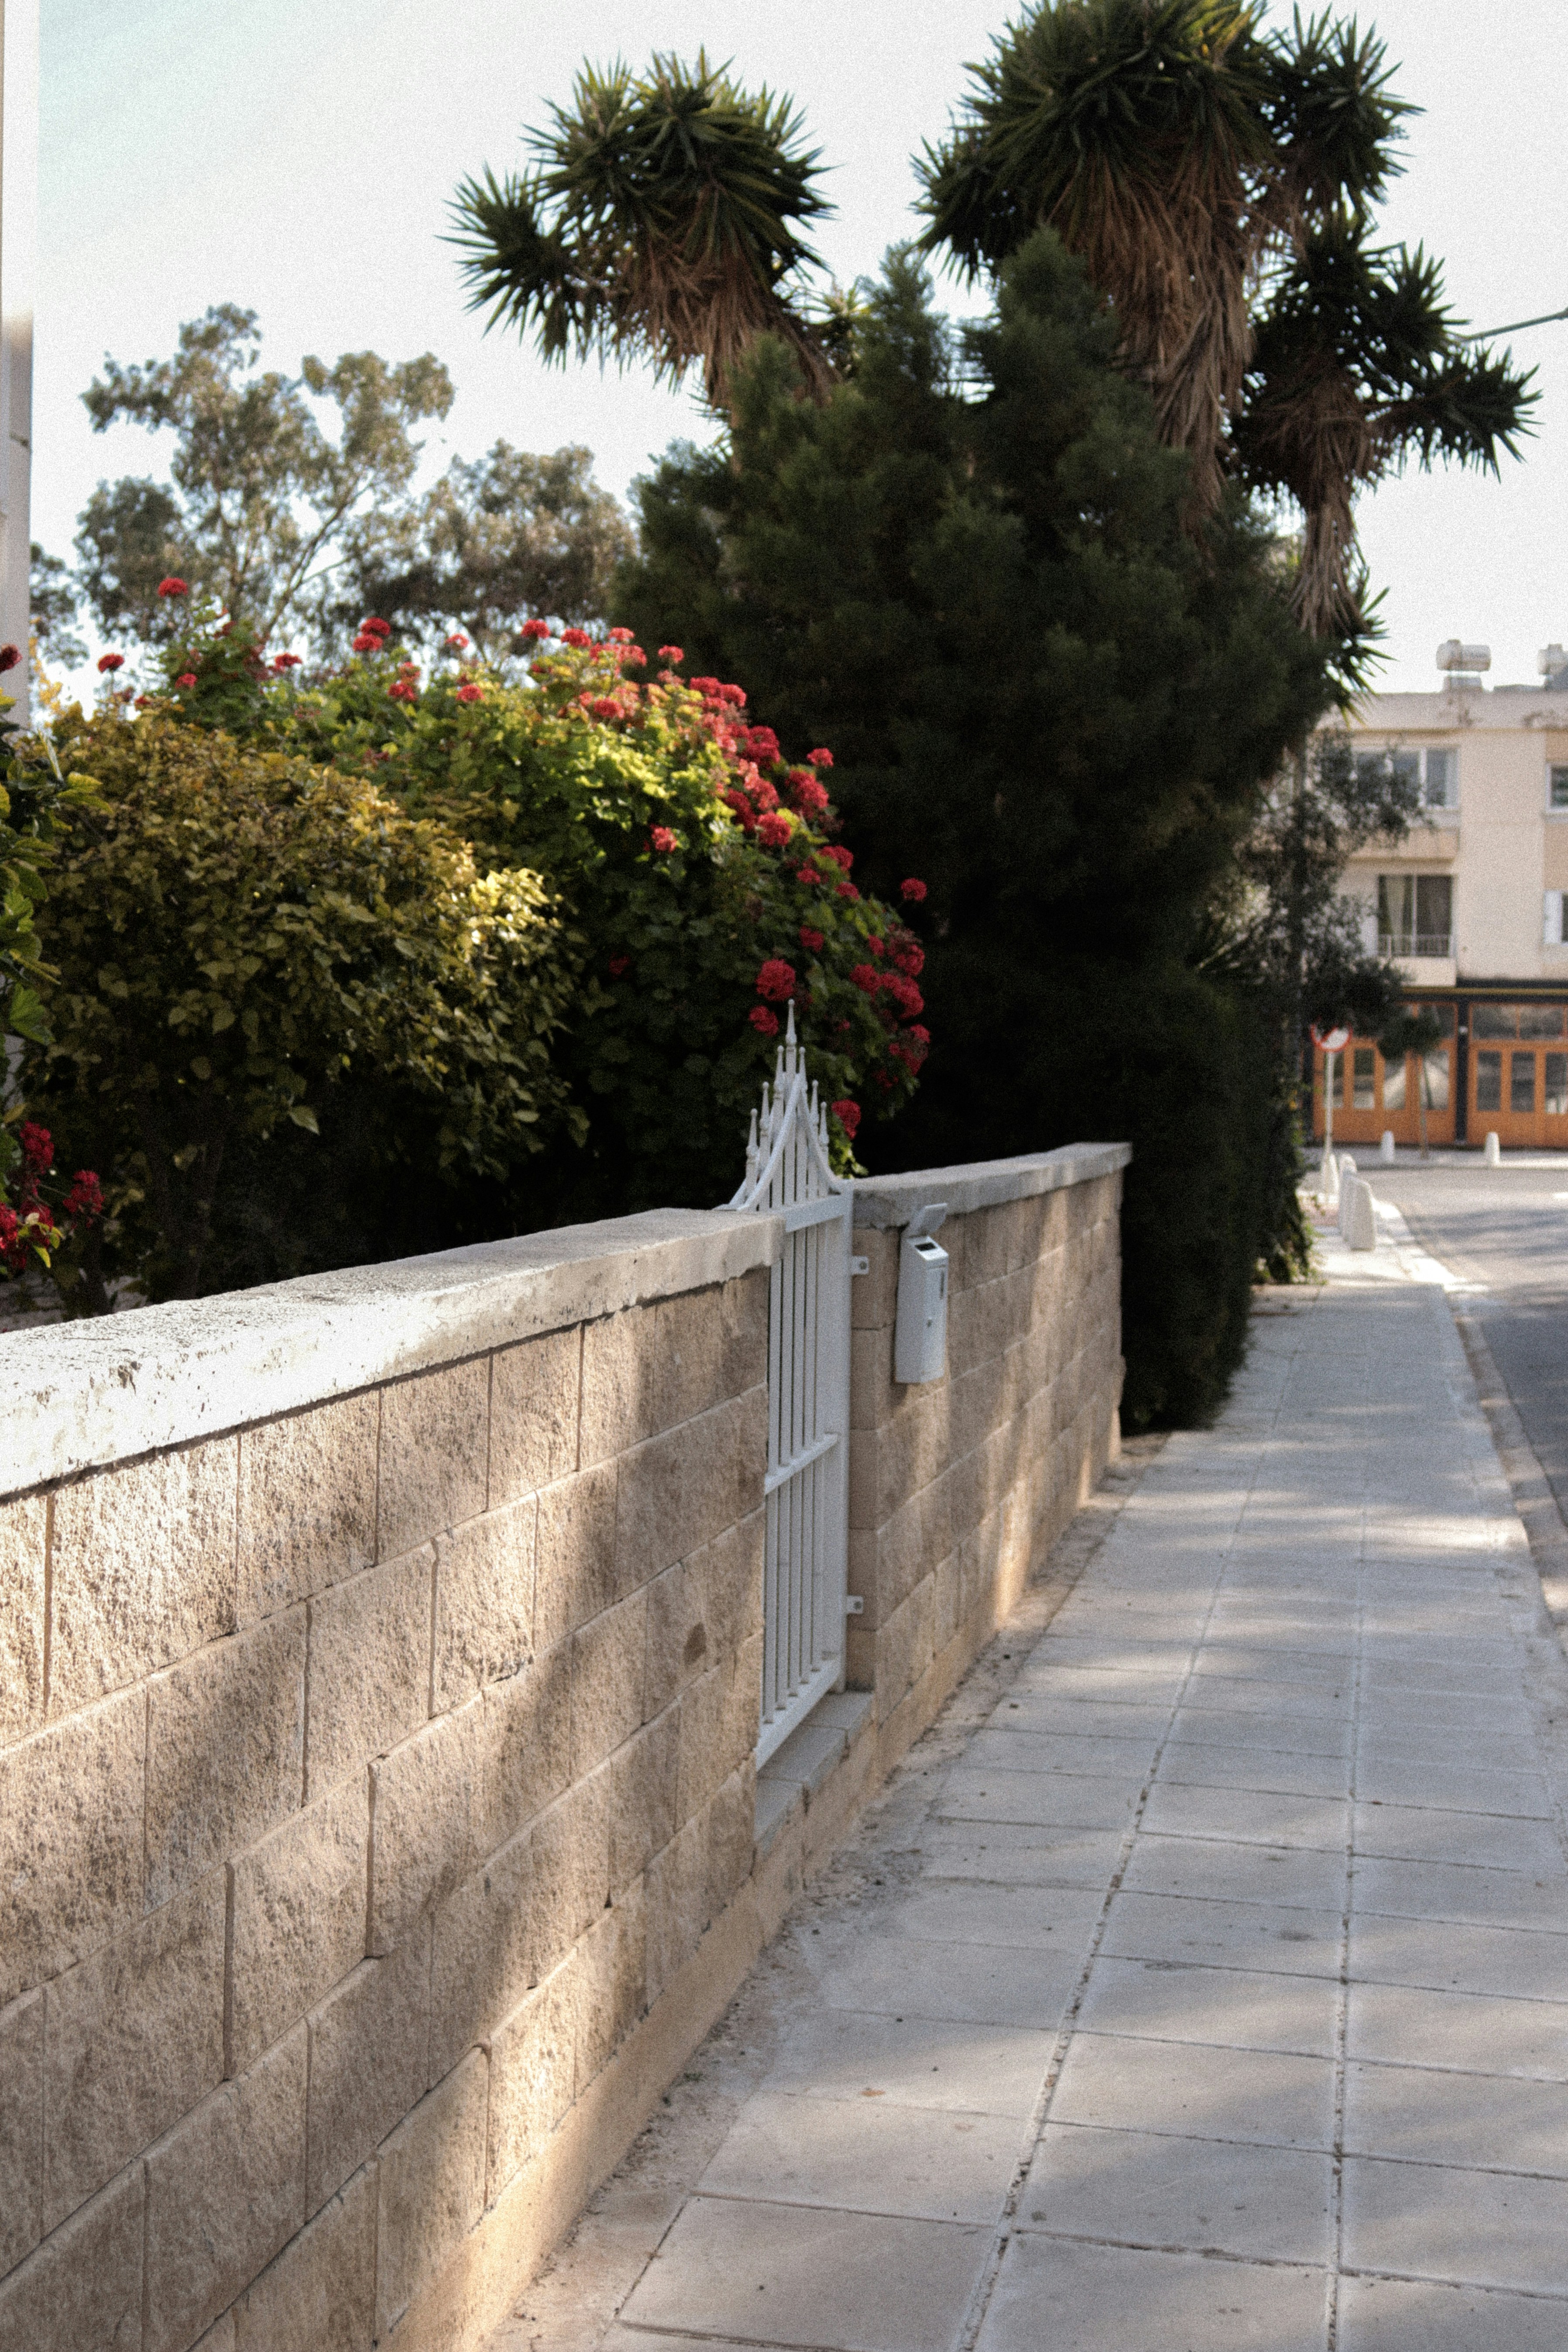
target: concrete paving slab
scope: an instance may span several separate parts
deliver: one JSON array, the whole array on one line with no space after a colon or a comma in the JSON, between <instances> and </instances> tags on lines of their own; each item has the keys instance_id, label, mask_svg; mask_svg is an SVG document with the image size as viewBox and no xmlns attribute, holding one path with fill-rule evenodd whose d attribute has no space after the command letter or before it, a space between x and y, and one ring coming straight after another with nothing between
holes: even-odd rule
<instances>
[{"instance_id":1,"label":"concrete paving slab","mask_svg":"<svg viewBox=\"0 0 1568 2352\"><path fill-rule=\"evenodd\" d=\"M973 1825L938 1822L927 1829L922 1841L923 1875L1002 1885L1089 1889L1100 1896L1121 1862L1125 1838L1120 1832L1063 1831L1057 1833L1005 1823Z\"/></svg>"},{"instance_id":2,"label":"concrete paving slab","mask_svg":"<svg viewBox=\"0 0 1568 2352\"><path fill-rule=\"evenodd\" d=\"M1102 2033L1328 2057L1333 2054L1339 2003L1339 1984L1307 1976L1219 1968L1184 1960L1102 1957L1096 1958L1078 2015L1079 2028Z\"/></svg>"},{"instance_id":3,"label":"concrete paving slab","mask_svg":"<svg viewBox=\"0 0 1568 2352\"><path fill-rule=\"evenodd\" d=\"M1051 2120L1111 2126L1181 2136L1288 2147L1332 2147L1335 2071L1330 2059L1116 2037L1079 2031L1069 2045L1050 2109Z\"/></svg>"},{"instance_id":4,"label":"concrete paving slab","mask_svg":"<svg viewBox=\"0 0 1568 2352\"><path fill-rule=\"evenodd\" d=\"M902 2105L1003 2116L1020 2125L1031 2115L1055 2043L1052 2032L843 2010L806 2011L774 2059L767 2079L779 2090L808 2093L815 2097L856 2101L873 2092Z\"/></svg>"},{"instance_id":5,"label":"concrete paving slab","mask_svg":"<svg viewBox=\"0 0 1568 2352\"><path fill-rule=\"evenodd\" d=\"M1557 1878L1534 1878L1519 1871L1357 1857L1352 1878L1352 1911L1466 1923L1562 1930L1568 1914L1563 1885Z\"/></svg>"},{"instance_id":6,"label":"concrete paving slab","mask_svg":"<svg viewBox=\"0 0 1568 2352\"><path fill-rule=\"evenodd\" d=\"M1428 1808L1357 1803L1354 1812L1354 1839L1357 1856L1472 1865L1568 1881L1561 1843L1553 1824L1544 1822ZM1568 1910L1568 1888L1565 1885L1563 1901Z\"/></svg>"},{"instance_id":7,"label":"concrete paving slab","mask_svg":"<svg viewBox=\"0 0 1568 2352\"><path fill-rule=\"evenodd\" d=\"M1159 1760L1157 1778L1160 1783L1223 1789L1239 1789L1290 1796L1343 1800L1349 1797L1353 1771L1349 1755L1321 1756L1248 1747L1173 1741L1166 1746Z\"/></svg>"},{"instance_id":8,"label":"concrete paving slab","mask_svg":"<svg viewBox=\"0 0 1568 2352\"><path fill-rule=\"evenodd\" d=\"M1346 2041L1348 2058L1407 2065L1436 2064L1447 2069L1568 2082L1568 2003L1379 1983L1349 1987Z\"/></svg>"},{"instance_id":9,"label":"concrete paving slab","mask_svg":"<svg viewBox=\"0 0 1568 2352\"><path fill-rule=\"evenodd\" d=\"M1068 1775L963 1766L950 1772L935 1807L938 1820L1010 1822L1022 1825L1118 1830L1129 1823L1142 1790L1142 1776Z\"/></svg>"},{"instance_id":10,"label":"concrete paving slab","mask_svg":"<svg viewBox=\"0 0 1568 2352\"><path fill-rule=\"evenodd\" d=\"M1323 2265L1331 2258L1333 2234L1333 2162L1328 2155L1052 2123L1042 2133L1018 2204L1019 2229L1042 2224L1054 2234L1113 2241L1125 2245L1184 2249Z\"/></svg>"},{"instance_id":11,"label":"concrete paving slab","mask_svg":"<svg viewBox=\"0 0 1568 2352\"><path fill-rule=\"evenodd\" d=\"M1054 2029L1073 1993L1080 1961L1072 1951L1034 1950L1016 1946L988 1945L963 1951L950 1943L893 1937L866 1941L823 1973L820 1996L828 2007L988 2024Z\"/></svg>"},{"instance_id":12,"label":"concrete paving slab","mask_svg":"<svg viewBox=\"0 0 1568 2352\"><path fill-rule=\"evenodd\" d=\"M1561 2292L1563 2284L1563 2251L1568 2233L1568 2181L1451 2166L1428 2166L1349 2156L1345 2160L1342 2259L1348 2268L1431 2277L1494 2287Z\"/></svg>"},{"instance_id":13,"label":"concrete paving slab","mask_svg":"<svg viewBox=\"0 0 1568 2352\"><path fill-rule=\"evenodd\" d=\"M1352 2063L1347 2067L1344 2099L1344 2145L1348 2150L1415 2162L1441 2162L1458 2158L1477 2168L1568 2178L1568 2090L1561 2083L1445 2071L1434 2066L1412 2067Z\"/></svg>"},{"instance_id":14,"label":"concrete paving slab","mask_svg":"<svg viewBox=\"0 0 1568 2352\"><path fill-rule=\"evenodd\" d=\"M1011 2117L896 2103L879 2085L867 2085L856 2099L826 2099L769 2088L749 2101L698 2185L701 2194L876 2212L945 2221L993 2224L998 2219L1019 2151L1020 2126Z\"/></svg>"},{"instance_id":15,"label":"concrete paving slab","mask_svg":"<svg viewBox=\"0 0 1568 2352\"><path fill-rule=\"evenodd\" d=\"M1060 2241L1030 2231L1018 2234L1009 2244L977 2345L977 2352L1039 2352L1047 2340L1052 2352L1322 2352L1326 2345L1327 2278L1322 2272Z\"/></svg>"},{"instance_id":16,"label":"concrete paving slab","mask_svg":"<svg viewBox=\"0 0 1568 2352\"><path fill-rule=\"evenodd\" d=\"M693 2196L629 2296L622 2315L629 2329L671 2327L705 2337L729 2333L752 2346L762 2343L834 2352L949 2352L990 2250L987 2228Z\"/></svg>"},{"instance_id":17,"label":"concrete paving slab","mask_svg":"<svg viewBox=\"0 0 1568 2352\"><path fill-rule=\"evenodd\" d=\"M1341 1855L1346 1847L1351 1817L1348 1803L1245 1786L1219 1786L1160 1780L1152 1789L1142 1813L1141 1827L1147 1834L1316 1850Z\"/></svg>"},{"instance_id":18,"label":"concrete paving slab","mask_svg":"<svg viewBox=\"0 0 1568 2352\"><path fill-rule=\"evenodd\" d=\"M1121 1892L1112 1899L1099 1948L1099 1954L1237 1967L1340 1979L1343 1925L1341 1915L1263 1905Z\"/></svg>"},{"instance_id":19,"label":"concrete paving slab","mask_svg":"<svg viewBox=\"0 0 1568 2352\"><path fill-rule=\"evenodd\" d=\"M1538 1770L1487 1767L1470 1761L1458 1765L1363 1753L1356 1779L1357 1798L1365 1803L1414 1804L1428 1809L1551 1820L1553 1801L1544 1776Z\"/></svg>"},{"instance_id":20,"label":"concrete paving slab","mask_svg":"<svg viewBox=\"0 0 1568 2352\"><path fill-rule=\"evenodd\" d=\"M1438 1924L1356 1914L1352 1917L1349 1970L1352 1979L1363 1983L1384 1982L1549 2001L1568 1998L1568 1936L1536 1930L1486 1927L1447 1922Z\"/></svg>"},{"instance_id":21,"label":"concrete paving slab","mask_svg":"<svg viewBox=\"0 0 1568 2352\"><path fill-rule=\"evenodd\" d=\"M1121 1883L1127 1890L1173 1895L1206 1895L1223 1899L1297 1905L1314 1909L1342 1909L1346 1870L1343 1855L1320 1849L1273 1847L1262 1844L1145 1834L1138 1838Z\"/></svg>"},{"instance_id":22,"label":"concrete paving slab","mask_svg":"<svg viewBox=\"0 0 1568 2352\"><path fill-rule=\"evenodd\" d=\"M1343 2281L1340 2305L1339 2352L1560 2352L1568 2336L1568 2302L1432 2283L1352 2277Z\"/></svg>"}]
</instances>

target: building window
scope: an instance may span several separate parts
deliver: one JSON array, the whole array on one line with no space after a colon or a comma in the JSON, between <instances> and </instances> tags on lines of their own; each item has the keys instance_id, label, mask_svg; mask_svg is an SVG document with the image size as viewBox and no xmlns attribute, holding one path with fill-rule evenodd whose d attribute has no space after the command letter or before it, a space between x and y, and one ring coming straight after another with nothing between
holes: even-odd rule
<instances>
[{"instance_id":1,"label":"building window","mask_svg":"<svg viewBox=\"0 0 1568 2352\"><path fill-rule=\"evenodd\" d=\"M1375 1052L1372 1046L1356 1046L1353 1050L1352 1106L1356 1110L1375 1108Z\"/></svg>"},{"instance_id":2,"label":"building window","mask_svg":"<svg viewBox=\"0 0 1568 2352\"><path fill-rule=\"evenodd\" d=\"M1568 1116L1568 1054L1549 1051L1544 1057L1544 1111L1551 1116Z\"/></svg>"},{"instance_id":3,"label":"building window","mask_svg":"<svg viewBox=\"0 0 1568 2352\"><path fill-rule=\"evenodd\" d=\"M1450 746L1420 751L1393 747L1384 751L1363 751L1356 754L1356 772L1362 782L1374 782L1385 762L1394 775L1418 784L1423 805L1429 810L1456 810L1458 803L1458 751Z\"/></svg>"},{"instance_id":4,"label":"building window","mask_svg":"<svg viewBox=\"0 0 1568 2352\"><path fill-rule=\"evenodd\" d=\"M1447 958L1452 952L1452 877L1445 875L1379 876L1378 880L1378 913L1379 953L1386 957Z\"/></svg>"},{"instance_id":5,"label":"building window","mask_svg":"<svg viewBox=\"0 0 1568 2352\"><path fill-rule=\"evenodd\" d=\"M1476 1054L1476 1108L1479 1112L1501 1111L1501 1076L1502 1055L1497 1050L1481 1050Z\"/></svg>"},{"instance_id":6,"label":"building window","mask_svg":"<svg viewBox=\"0 0 1568 2352\"><path fill-rule=\"evenodd\" d=\"M1563 944L1563 905L1564 894L1560 890L1543 892L1543 916L1542 935L1543 944L1547 946L1560 946Z\"/></svg>"},{"instance_id":7,"label":"building window","mask_svg":"<svg viewBox=\"0 0 1568 2352\"><path fill-rule=\"evenodd\" d=\"M1549 768L1548 806L1555 810L1568 810L1568 765L1553 764Z\"/></svg>"},{"instance_id":8,"label":"building window","mask_svg":"<svg viewBox=\"0 0 1568 2352\"><path fill-rule=\"evenodd\" d=\"M1510 1055L1510 1112L1525 1115L1533 1114L1535 1104L1535 1080L1536 1058L1534 1053L1515 1051Z\"/></svg>"}]
</instances>

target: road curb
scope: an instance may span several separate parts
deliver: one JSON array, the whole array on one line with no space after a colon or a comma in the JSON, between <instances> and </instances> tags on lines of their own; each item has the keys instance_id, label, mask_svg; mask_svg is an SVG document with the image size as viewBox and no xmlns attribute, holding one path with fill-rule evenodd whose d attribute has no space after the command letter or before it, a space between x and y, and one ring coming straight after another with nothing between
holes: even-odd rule
<instances>
[{"instance_id":1,"label":"road curb","mask_svg":"<svg viewBox=\"0 0 1568 2352\"><path fill-rule=\"evenodd\" d=\"M1536 1566L1546 1608L1561 1640L1568 1633L1568 1530L1550 1484L1534 1452L1478 1319L1450 1303L1450 1310L1475 1381L1479 1402Z\"/></svg>"}]
</instances>

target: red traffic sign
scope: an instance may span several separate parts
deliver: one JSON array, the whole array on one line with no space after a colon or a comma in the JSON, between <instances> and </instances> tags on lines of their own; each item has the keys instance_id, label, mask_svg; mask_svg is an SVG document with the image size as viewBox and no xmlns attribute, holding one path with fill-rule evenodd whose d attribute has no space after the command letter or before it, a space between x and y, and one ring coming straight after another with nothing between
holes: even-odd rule
<instances>
[{"instance_id":1,"label":"red traffic sign","mask_svg":"<svg viewBox=\"0 0 1568 2352\"><path fill-rule=\"evenodd\" d=\"M1312 1024L1310 1034L1315 1045L1325 1053L1337 1053L1343 1050L1349 1042L1352 1033L1348 1027L1337 1026L1326 1032L1321 1030L1316 1024Z\"/></svg>"}]
</instances>

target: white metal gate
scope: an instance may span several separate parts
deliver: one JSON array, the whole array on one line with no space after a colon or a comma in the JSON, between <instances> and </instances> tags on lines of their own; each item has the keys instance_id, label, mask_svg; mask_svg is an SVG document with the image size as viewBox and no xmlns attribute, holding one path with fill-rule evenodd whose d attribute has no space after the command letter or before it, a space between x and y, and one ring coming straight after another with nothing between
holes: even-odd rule
<instances>
[{"instance_id":1,"label":"white metal gate","mask_svg":"<svg viewBox=\"0 0 1568 2352\"><path fill-rule=\"evenodd\" d=\"M744 1181L730 1206L784 1215L786 1234L783 1261L772 1269L769 1335L769 1443L766 1493L763 1679L758 1762L765 1761L824 1695L843 1682L847 1563L852 1187L831 1175L826 1118L795 1040L792 1004L772 1087L764 1086L761 1115L753 1111Z\"/></svg>"}]
</instances>

